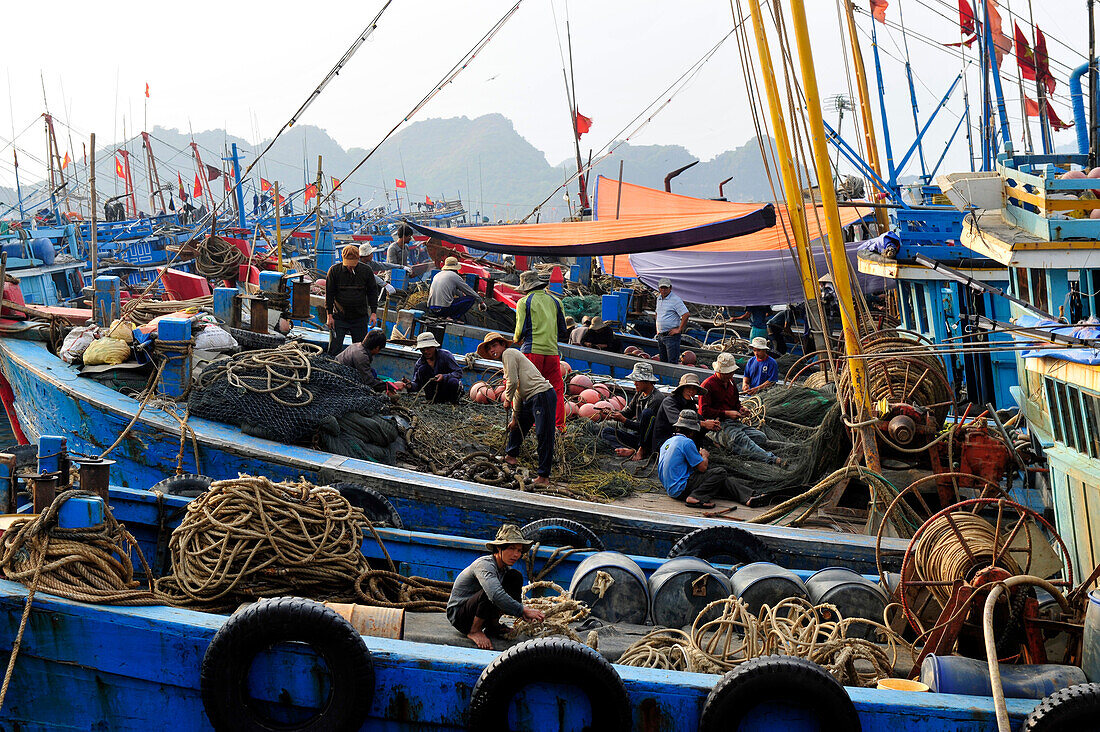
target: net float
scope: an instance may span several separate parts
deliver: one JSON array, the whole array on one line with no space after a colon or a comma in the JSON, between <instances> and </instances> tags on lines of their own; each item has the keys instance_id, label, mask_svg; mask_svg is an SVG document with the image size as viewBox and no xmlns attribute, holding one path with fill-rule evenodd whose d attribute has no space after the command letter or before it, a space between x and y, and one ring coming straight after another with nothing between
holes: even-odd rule
<instances>
[{"instance_id":1,"label":"net float","mask_svg":"<svg viewBox=\"0 0 1100 732\"><path fill-rule=\"evenodd\" d=\"M594 403L601 400L602 395L596 390L589 388L591 389L586 389L579 394L579 401L583 403L593 404Z\"/></svg>"},{"instance_id":2,"label":"net float","mask_svg":"<svg viewBox=\"0 0 1100 732\"><path fill-rule=\"evenodd\" d=\"M591 419L595 416L597 412L594 405L591 403L582 403L578 409L578 415L582 418Z\"/></svg>"},{"instance_id":3,"label":"net float","mask_svg":"<svg viewBox=\"0 0 1100 732\"><path fill-rule=\"evenodd\" d=\"M567 376L571 373L572 369L568 362L564 361L560 361L559 366L560 372L563 379L567 378Z\"/></svg>"},{"instance_id":4,"label":"net float","mask_svg":"<svg viewBox=\"0 0 1100 732\"><path fill-rule=\"evenodd\" d=\"M578 395L587 389L591 388L593 384L591 378L584 374L574 373L569 381L568 392L573 395Z\"/></svg>"},{"instance_id":5,"label":"net float","mask_svg":"<svg viewBox=\"0 0 1100 732\"><path fill-rule=\"evenodd\" d=\"M610 389L604 384L597 384L592 387L595 391L599 393L602 399L607 399L610 395Z\"/></svg>"}]
</instances>

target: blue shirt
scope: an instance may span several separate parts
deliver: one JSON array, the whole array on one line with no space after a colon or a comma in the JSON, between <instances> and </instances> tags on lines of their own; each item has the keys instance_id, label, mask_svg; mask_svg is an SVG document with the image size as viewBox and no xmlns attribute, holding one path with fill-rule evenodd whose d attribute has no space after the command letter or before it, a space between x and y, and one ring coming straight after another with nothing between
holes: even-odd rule
<instances>
[{"instance_id":1,"label":"blue shirt","mask_svg":"<svg viewBox=\"0 0 1100 732\"><path fill-rule=\"evenodd\" d=\"M748 380L749 387L754 388L768 382L776 382L778 379L778 366L776 360L770 356L766 357L764 361L761 361L754 356L745 364L744 371L745 376Z\"/></svg>"},{"instance_id":2,"label":"blue shirt","mask_svg":"<svg viewBox=\"0 0 1100 732\"><path fill-rule=\"evenodd\" d=\"M670 497L679 498L686 493L688 480L695 468L702 462L703 458L698 448L692 439L682 434L675 434L663 443L659 451L658 464L658 473L660 481Z\"/></svg>"},{"instance_id":3,"label":"blue shirt","mask_svg":"<svg viewBox=\"0 0 1100 732\"><path fill-rule=\"evenodd\" d=\"M677 294L671 293L666 297L658 296L656 300L656 329L658 333L664 333L679 326L683 315L689 312L683 300Z\"/></svg>"}]
</instances>

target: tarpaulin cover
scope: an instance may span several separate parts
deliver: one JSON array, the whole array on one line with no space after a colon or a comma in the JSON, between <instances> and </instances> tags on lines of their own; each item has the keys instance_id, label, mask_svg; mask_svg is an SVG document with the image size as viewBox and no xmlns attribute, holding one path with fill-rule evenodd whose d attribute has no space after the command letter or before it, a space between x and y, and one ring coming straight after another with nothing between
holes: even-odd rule
<instances>
[{"instance_id":1,"label":"tarpaulin cover","mask_svg":"<svg viewBox=\"0 0 1100 732\"><path fill-rule=\"evenodd\" d=\"M484 251L525 255L576 256L625 255L632 253L679 248L750 234L775 225L775 208L770 205L756 204L736 210L685 212L655 218L491 226L436 229L409 222L419 232L446 242Z\"/></svg>"},{"instance_id":2,"label":"tarpaulin cover","mask_svg":"<svg viewBox=\"0 0 1100 732\"><path fill-rule=\"evenodd\" d=\"M1021 327L1033 328L1082 339L1100 340L1100 327L1096 324L1074 325L1059 324L1054 321L1024 314L1014 320L1015 324ZM1100 365L1100 349L1092 348L1069 348L1062 346L1036 348L1022 352L1022 358L1035 358L1046 357L1089 365ZM1026 342L1035 340L1031 335L1019 333L1014 335L1016 340Z\"/></svg>"},{"instance_id":3,"label":"tarpaulin cover","mask_svg":"<svg viewBox=\"0 0 1100 732\"><path fill-rule=\"evenodd\" d=\"M790 251L783 227L790 231L785 207L780 207L776 227L736 239L724 240L676 250L633 254L628 257L602 257L603 269L620 277L637 277L652 288L662 276L670 278L678 295L688 302L713 305L742 306L795 302L803 299L798 267ZM618 182L602 176L597 181L595 211L598 220L615 219L640 221L688 213L736 213L760 205L692 198L623 182L620 195ZM856 254L861 242L846 244L851 273L857 274L864 293L885 290L886 282L881 278L857 273ZM806 206L806 212L811 239L817 246L815 260L818 271L823 274L828 271L827 257L820 245L821 231L817 224L813 206ZM869 214L871 209L841 208L841 225L847 225Z\"/></svg>"}]
</instances>

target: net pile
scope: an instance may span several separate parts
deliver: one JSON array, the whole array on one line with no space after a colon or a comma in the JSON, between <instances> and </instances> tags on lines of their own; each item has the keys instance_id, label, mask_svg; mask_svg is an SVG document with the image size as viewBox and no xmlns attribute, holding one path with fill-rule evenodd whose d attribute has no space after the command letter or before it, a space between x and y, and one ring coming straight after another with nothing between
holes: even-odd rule
<instances>
[{"instance_id":1,"label":"net pile","mask_svg":"<svg viewBox=\"0 0 1100 732\"><path fill-rule=\"evenodd\" d=\"M384 406L382 398L364 388L355 370L323 355L319 347L293 342L275 348L244 352L209 365L194 382L188 400L190 415L238 426L247 434L286 443L304 443L313 439L336 436L342 433L341 419L352 413L360 416L375 417L382 414ZM393 441L390 434L381 434L379 446L388 448Z\"/></svg>"},{"instance_id":2,"label":"net pile","mask_svg":"<svg viewBox=\"0 0 1100 732\"><path fill-rule=\"evenodd\" d=\"M749 398L742 398L743 407L747 407L754 413L747 421L764 432L769 440L768 449L784 461L783 465L773 465L736 456L719 447L711 451L711 462L726 469L731 484L744 493L759 496L777 492L794 490L814 484L818 479L841 466L850 451L850 444L835 397L832 393L798 386L789 387L775 386Z\"/></svg>"}]
</instances>

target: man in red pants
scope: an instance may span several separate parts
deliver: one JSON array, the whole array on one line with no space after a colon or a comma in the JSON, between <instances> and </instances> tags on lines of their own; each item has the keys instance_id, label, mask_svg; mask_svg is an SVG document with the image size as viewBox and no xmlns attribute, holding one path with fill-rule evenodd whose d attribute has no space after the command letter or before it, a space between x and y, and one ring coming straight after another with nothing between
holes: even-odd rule
<instances>
[{"instance_id":1,"label":"man in red pants","mask_svg":"<svg viewBox=\"0 0 1100 732\"><path fill-rule=\"evenodd\" d=\"M548 282L540 278L536 271L525 271L521 273L518 290L528 293L517 302L514 342L554 388L557 400L556 423L558 431L565 431L565 388L560 368L558 341L567 338L567 327L561 302L546 290Z\"/></svg>"}]
</instances>

